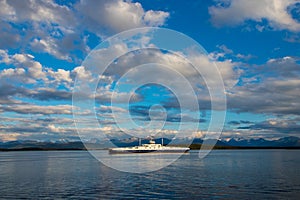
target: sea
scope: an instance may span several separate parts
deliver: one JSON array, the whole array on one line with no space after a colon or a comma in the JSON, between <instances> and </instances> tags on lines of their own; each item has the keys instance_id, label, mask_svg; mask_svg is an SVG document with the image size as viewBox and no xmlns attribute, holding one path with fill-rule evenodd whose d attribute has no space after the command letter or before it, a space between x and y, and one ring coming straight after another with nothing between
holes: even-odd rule
<instances>
[{"instance_id":1,"label":"sea","mask_svg":"<svg viewBox=\"0 0 300 200\"><path fill-rule=\"evenodd\" d=\"M0 199L300 199L300 150L269 150L213 150L203 159L198 158L198 151L192 151L184 154L174 162L169 165L158 170L142 173L133 173L123 172L104 165L96 159L87 151L24 151L0 152ZM149 163L156 161L150 159ZM130 162L135 162L131 158Z\"/></svg>"}]
</instances>

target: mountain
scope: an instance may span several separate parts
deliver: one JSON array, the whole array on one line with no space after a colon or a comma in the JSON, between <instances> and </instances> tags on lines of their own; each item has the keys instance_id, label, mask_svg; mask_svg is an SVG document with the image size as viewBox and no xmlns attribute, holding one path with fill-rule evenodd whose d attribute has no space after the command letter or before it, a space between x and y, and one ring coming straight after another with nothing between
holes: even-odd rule
<instances>
[{"instance_id":1,"label":"mountain","mask_svg":"<svg viewBox=\"0 0 300 200\"><path fill-rule=\"evenodd\" d=\"M300 144L300 139L297 137L285 137L280 139L279 139L275 141L274 141L278 146L280 145L284 147L286 146L290 147L288 146L294 146L294 147L298 146L299 148Z\"/></svg>"},{"instance_id":2,"label":"mountain","mask_svg":"<svg viewBox=\"0 0 300 200\"><path fill-rule=\"evenodd\" d=\"M226 143L230 146L249 147L260 147L264 146L267 147L272 146L273 142L274 141L269 141L262 138L257 138L259 139L238 139L240 140L235 139L231 139Z\"/></svg>"},{"instance_id":3,"label":"mountain","mask_svg":"<svg viewBox=\"0 0 300 200\"><path fill-rule=\"evenodd\" d=\"M231 139L227 142L225 141L223 141L224 143L234 147L300 147L300 139L297 137L289 136L291 137L287 137L281 138L277 140L266 140L262 138L254 139Z\"/></svg>"},{"instance_id":4,"label":"mountain","mask_svg":"<svg viewBox=\"0 0 300 200\"><path fill-rule=\"evenodd\" d=\"M62 149L66 149L79 150L84 149L84 146L82 142L81 141L67 142L63 142L59 141L55 142L44 141L42 142L38 141L26 140L24 141L14 141L4 142L0 143L0 149L3 150L49 150Z\"/></svg>"},{"instance_id":5,"label":"mountain","mask_svg":"<svg viewBox=\"0 0 300 200\"><path fill-rule=\"evenodd\" d=\"M61 150L85 150L86 148L91 149L102 149L111 147L106 141L102 141L95 139L89 141L85 141L85 145L80 141L70 141L66 140L60 141L34 141L30 140L18 141L12 141L6 142L0 141L0 150ZM262 138L254 139L231 139L227 141L225 140L206 140L206 144L215 144L215 148L229 148L227 149L236 148L300 148L300 139L297 137L285 137L275 140L267 140ZM196 148L200 148L203 143L203 140L199 138L195 138L192 142L189 138L176 138L172 140L167 138L163 138L164 144L165 146L171 142L172 145L184 145L191 144L191 147ZM113 139L109 140L116 146L121 147L135 146L139 145L139 140L136 138L128 138L126 139ZM149 139L142 139L141 142L142 144L149 143ZM154 139L156 143L161 143L162 138Z\"/></svg>"}]
</instances>

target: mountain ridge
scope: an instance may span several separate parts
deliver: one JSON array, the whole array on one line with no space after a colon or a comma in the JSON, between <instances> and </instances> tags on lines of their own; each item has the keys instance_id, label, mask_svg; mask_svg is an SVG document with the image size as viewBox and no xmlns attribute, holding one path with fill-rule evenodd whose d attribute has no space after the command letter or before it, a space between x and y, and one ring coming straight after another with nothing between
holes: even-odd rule
<instances>
[{"instance_id":1,"label":"mountain ridge","mask_svg":"<svg viewBox=\"0 0 300 200\"><path fill-rule=\"evenodd\" d=\"M102 141L95 139L93 139L84 143L81 141L70 141L66 140L62 141L46 141L24 140L10 141L6 142L0 141L0 150L65 150L75 150L98 149L105 149L111 147L106 141ZM222 148L226 148L230 149L235 148L300 148L300 138L292 136L287 136L289 137L285 137L273 140L267 140L262 138L252 139L238 139L232 138L229 140L206 140L206 144L214 144L216 149ZM203 139L198 138L194 138L192 142L188 139L185 138L181 139L176 138L172 140L167 138L163 138L164 145L177 145L188 146L189 143L191 147L196 148L200 148L203 143ZM121 147L131 146L135 146L139 145L139 140L136 138L131 138L127 139L113 139L109 140L116 146ZM149 139L142 139L141 142L143 144L149 142ZM162 138L154 139L156 143L161 143Z\"/></svg>"}]
</instances>

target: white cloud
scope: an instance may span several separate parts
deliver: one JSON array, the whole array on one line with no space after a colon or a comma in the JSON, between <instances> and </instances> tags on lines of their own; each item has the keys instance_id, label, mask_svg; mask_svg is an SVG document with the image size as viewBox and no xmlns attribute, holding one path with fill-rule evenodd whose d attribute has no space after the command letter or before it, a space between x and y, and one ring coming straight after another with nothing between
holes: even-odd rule
<instances>
[{"instance_id":1,"label":"white cloud","mask_svg":"<svg viewBox=\"0 0 300 200\"><path fill-rule=\"evenodd\" d=\"M57 71L53 71L53 69L49 69L51 68L47 69L48 81L47 85L52 85L52 87L55 86L63 85L67 88L70 88L73 83L73 80L71 76L71 71L66 70L62 69L57 69Z\"/></svg>"},{"instance_id":2,"label":"white cloud","mask_svg":"<svg viewBox=\"0 0 300 200\"><path fill-rule=\"evenodd\" d=\"M230 59L228 59L221 61L217 59L210 59L215 57L219 58L217 55L216 57L214 52L208 56L198 56L196 57L194 56L191 58L193 62L199 64L197 65L201 66L201 70L202 74L201 75L205 77L206 81L213 85L217 85L220 84L215 76L216 76L219 72L221 76L226 90L231 88L235 86L239 79L241 72L239 69L235 69L239 64L238 62L234 62ZM216 64L216 66L219 71L217 72L213 71L215 70L214 64Z\"/></svg>"},{"instance_id":3,"label":"white cloud","mask_svg":"<svg viewBox=\"0 0 300 200\"><path fill-rule=\"evenodd\" d=\"M77 25L76 19L73 10L66 6L59 5L50 0L45 1L31 0L18 1L14 0L7 1L5 0L1 0L1 10L0 14L2 27L6 27L3 31L4 36L13 42L1 42L0 44L2 48L12 47L14 45L18 45L18 47L30 47L35 51L48 53L60 59L64 59L65 60L70 59L68 50L71 50L65 44L63 49L61 46L63 39L73 33ZM57 37L54 33L57 32L61 32L61 37ZM15 28L21 25L23 28ZM11 26L11 24L16 25L18 26ZM83 52L86 49L82 48Z\"/></svg>"},{"instance_id":4,"label":"white cloud","mask_svg":"<svg viewBox=\"0 0 300 200\"><path fill-rule=\"evenodd\" d=\"M119 58L117 62L111 64L106 72L110 77L115 75L120 76L137 66L147 63L157 63L169 67L185 77L189 79L188 80L196 85L200 83L204 85L203 81L198 71L189 63L185 60L183 58L182 52L175 52L178 54L168 53L164 53L158 50L153 50L150 49L141 51L129 53ZM224 59L225 54L221 56L217 56L218 52L211 53L209 56L194 56L194 51L187 52L187 53L192 61L197 64L201 69L201 71L211 75L216 75L213 73L214 67L214 61L219 69L225 83L225 86L229 88L233 87L238 81L241 71L235 69L240 63L232 61L231 59ZM156 75L157 71L154 70L151 75L151 70L143 79L143 80L156 78L163 77L163 70L160 75ZM112 48L112 51L116 52L125 52L128 48L126 46L120 45L123 48ZM233 52L224 45L221 47L226 50L227 54L229 51L232 55ZM169 73L166 73L165 80L169 80ZM174 84L176 80L173 79L169 81ZM209 77L210 80L215 80L215 77ZM187 88L183 88L182 87L183 91ZM219 60L220 57L223 60ZM138 74L138 71L134 72Z\"/></svg>"},{"instance_id":5,"label":"white cloud","mask_svg":"<svg viewBox=\"0 0 300 200\"><path fill-rule=\"evenodd\" d=\"M9 63L11 62L11 59L8 53L7 54L7 50L0 49L0 59L1 57L0 63L10 64Z\"/></svg>"},{"instance_id":6,"label":"white cloud","mask_svg":"<svg viewBox=\"0 0 300 200\"><path fill-rule=\"evenodd\" d=\"M43 67L39 62L35 61L33 56L28 54L16 54L10 55L6 53L6 52L2 50L2 57L1 62L5 62L4 63L13 65L16 68L9 68L5 69L2 71L0 71L0 77L1 77L6 80L9 78L13 80L17 80L18 82L33 83L37 81L38 80L42 80L46 81L46 74L44 70L43 72Z\"/></svg>"},{"instance_id":7,"label":"white cloud","mask_svg":"<svg viewBox=\"0 0 300 200\"><path fill-rule=\"evenodd\" d=\"M73 82L72 81L72 79L70 77L70 71L67 71L63 69L58 69L56 73L55 72L56 77L55 75L56 80L61 81L65 81L69 83Z\"/></svg>"},{"instance_id":8,"label":"white cloud","mask_svg":"<svg viewBox=\"0 0 300 200\"><path fill-rule=\"evenodd\" d=\"M7 21L18 22L26 22L30 21L37 22L44 22L49 24L52 23L59 24L67 27L72 24L74 24L74 17L71 9L66 6L59 5L54 2L50 0L45 1L33 0L29 1L27 0L23 1L13 0L1 0L0 4L1 6L1 11L0 13L1 17Z\"/></svg>"},{"instance_id":9,"label":"white cloud","mask_svg":"<svg viewBox=\"0 0 300 200\"><path fill-rule=\"evenodd\" d=\"M93 31L99 35L108 34L114 33L126 30L132 28L147 26L162 26L169 15L169 13L161 11L152 11L154 10L145 11L140 3L136 2L127 1L119 0L100 0L87 1L83 0L75 6L81 14L83 18L84 24L88 29Z\"/></svg>"},{"instance_id":10,"label":"white cloud","mask_svg":"<svg viewBox=\"0 0 300 200\"><path fill-rule=\"evenodd\" d=\"M72 114L72 106L70 105L64 105L46 106L30 104L20 104L22 105L7 106L3 107L1 106L0 108L7 112L14 112L22 114L40 114L44 115L57 114Z\"/></svg>"},{"instance_id":11,"label":"white cloud","mask_svg":"<svg viewBox=\"0 0 300 200\"><path fill-rule=\"evenodd\" d=\"M63 69L59 69L55 70L51 68L47 68L37 61L35 59L33 55L27 54L8 54L7 51L0 49L0 63L4 63L11 66L11 68L6 68L0 71L0 82L4 83L8 82L14 84L14 83L29 84L35 83L37 87L40 86L45 86L55 88L59 86L65 86L66 88L70 88L73 82L73 79L77 73L79 76L83 76L87 77L89 73L85 71L82 67L77 67L72 71L67 70Z\"/></svg>"},{"instance_id":12,"label":"white cloud","mask_svg":"<svg viewBox=\"0 0 300 200\"><path fill-rule=\"evenodd\" d=\"M144 15L144 18L146 25L153 26L160 26L164 24L166 20L169 16L169 13L161 11L157 11L149 10L151 11L147 11Z\"/></svg>"},{"instance_id":13,"label":"white cloud","mask_svg":"<svg viewBox=\"0 0 300 200\"><path fill-rule=\"evenodd\" d=\"M79 66L75 68L72 71L72 73L74 73L77 79L82 80L89 81L87 80L92 80L93 78L91 72L89 70L85 70L87 69L83 66Z\"/></svg>"},{"instance_id":14,"label":"white cloud","mask_svg":"<svg viewBox=\"0 0 300 200\"><path fill-rule=\"evenodd\" d=\"M235 86L238 82L242 71L239 69L233 69L239 64L237 63L236 63L231 60L227 60L223 61L216 61L217 66L220 71L220 73L223 79L224 83L226 89L230 89Z\"/></svg>"},{"instance_id":15,"label":"white cloud","mask_svg":"<svg viewBox=\"0 0 300 200\"><path fill-rule=\"evenodd\" d=\"M293 18L289 11L290 8L296 5L299 0L228 0L220 0L221 4L209 8L209 12L212 18L212 21L214 25L219 27L225 25L229 25L233 26L237 25L242 24L248 20L252 20L259 23L263 21L263 20L267 20L270 27L276 30L288 30L296 32L300 32L300 23Z\"/></svg>"},{"instance_id":16,"label":"white cloud","mask_svg":"<svg viewBox=\"0 0 300 200\"><path fill-rule=\"evenodd\" d=\"M7 76L11 77L16 76L21 76L25 75L25 70L22 68L13 69L11 68L7 68L9 69L4 69L1 74L1 76L7 77Z\"/></svg>"},{"instance_id":17,"label":"white cloud","mask_svg":"<svg viewBox=\"0 0 300 200\"><path fill-rule=\"evenodd\" d=\"M0 133L0 139L5 142L12 141L14 141L18 139L18 137L22 134L18 133Z\"/></svg>"},{"instance_id":18,"label":"white cloud","mask_svg":"<svg viewBox=\"0 0 300 200\"><path fill-rule=\"evenodd\" d=\"M21 47L31 48L33 51L47 53L59 59L71 61L78 61L74 52L80 50L85 55L89 51L89 47L87 46L88 36L90 33L95 34L100 37L104 37L127 29L146 26L162 26L170 14L166 12L151 10L148 11L144 10L141 4L137 2L118 0L101 0L97 1L93 0L88 1L82 0L68 6L60 5L51 0L44 1L32 0L17 1L15 0L5 1L7 0L1 0L0 5L1 9L0 14L1 19L0 24L3 29L1 35L3 40L0 41L0 48ZM90 32L87 35L86 31ZM20 26L23 28L16 28Z\"/></svg>"},{"instance_id":19,"label":"white cloud","mask_svg":"<svg viewBox=\"0 0 300 200\"><path fill-rule=\"evenodd\" d=\"M241 85L234 87L228 95L228 108L240 112L266 113L270 114L283 115L289 114L300 115L300 105L299 101L300 95L300 83L299 79L300 75L300 70L299 59L287 56L286 57L268 60L265 64L257 66L254 65L250 68L243 72L247 77L243 76L241 79Z\"/></svg>"},{"instance_id":20,"label":"white cloud","mask_svg":"<svg viewBox=\"0 0 300 200\"><path fill-rule=\"evenodd\" d=\"M33 50L39 52L45 52L58 58L64 60L70 60L70 59L69 55L64 53L60 51L60 45L58 41L50 37L48 37L44 39L39 39L35 38L30 44Z\"/></svg>"}]
</instances>

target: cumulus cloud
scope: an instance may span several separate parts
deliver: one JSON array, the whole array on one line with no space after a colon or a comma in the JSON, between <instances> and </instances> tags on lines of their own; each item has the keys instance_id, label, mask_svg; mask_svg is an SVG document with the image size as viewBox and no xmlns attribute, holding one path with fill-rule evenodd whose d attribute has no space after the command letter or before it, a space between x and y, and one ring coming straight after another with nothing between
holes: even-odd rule
<instances>
[{"instance_id":1,"label":"cumulus cloud","mask_svg":"<svg viewBox=\"0 0 300 200\"><path fill-rule=\"evenodd\" d=\"M29 54L18 54L18 53L11 55L6 52L7 51L2 50L0 63L4 63L8 65L14 66L14 68L7 68L1 71L0 72L0 82L2 82L6 80L13 80L17 82L34 83L38 80L48 81L47 80L45 72L44 70L43 72L43 66L37 61L35 61L33 56Z\"/></svg>"},{"instance_id":2,"label":"cumulus cloud","mask_svg":"<svg viewBox=\"0 0 300 200\"><path fill-rule=\"evenodd\" d=\"M9 49L13 47L22 49L29 48L32 52L45 53L62 60L75 61L83 52L83 55L89 51L87 44L89 34L94 34L101 38L111 34L131 28L147 26L160 26L164 24L170 13L154 10L144 10L141 4L128 1L115 0L93 1L90 2L80 1L66 5L60 5L53 1L10 1L0 0L1 10L0 12L2 37L7 41L0 40L0 48L5 49ZM6 50L0 50L0 63L7 66L0 71L0 85L2 90L0 91L1 113L13 113L20 116L56 116L60 119L66 115L70 117L72 106L67 103L70 103L72 93L71 89L76 76L80 79L91 79L91 72L87 70L81 65L71 70L53 68L43 65L35 59L32 55L18 52L13 54ZM34 133L41 132L49 137L56 137L52 134L58 134L65 133L66 130L54 125L47 126L39 120L32 120L30 121L14 122L14 126L7 125L2 130L13 136L14 133L25 133L29 136ZM99 87L97 92L96 99L97 102L106 103L110 102L111 92L109 87ZM128 95L125 91L115 94L115 98L118 103L122 103ZM66 104L60 105L53 105L43 102L51 100L67 102ZM100 79L107 81L108 86L112 84L111 77L103 75ZM102 130L116 133L119 131L106 128ZM32 121L35 121L36 126L29 126ZM131 93L136 101L140 98ZM123 51L122 47L117 47L118 50ZM93 96L85 96L85 98L93 98ZM91 113L81 113L88 116ZM74 55L74 51L81 51L81 53L76 52ZM103 114L103 108L99 114ZM92 132L96 130L85 130ZM29 99L31 103L26 103Z\"/></svg>"},{"instance_id":3,"label":"cumulus cloud","mask_svg":"<svg viewBox=\"0 0 300 200\"><path fill-rule=\"evenodd\" d=\"M268 26L276 30L287 30L295 32L300 32L300 24L292 15L289 11L295 7L298 0L284 0L286 1L278 0L250 0L252 1L244 0L219 0L217 5L213 6L209 8L209 12L211 16L212 23L218 27L226 25L234 26L242 24L250 20L254 21L262 25L263 20L267 20Z\"/></svg>"},{"instance_id":4,"label":"cumulus cloud","mask_svg":"<svg viewBox=\"0 0 300 200\"><path fill-rule=\"evenodd\" d=\"M25 47L29 44L31 49L41 52L48 53L60 59L69 59L68 51L71 49L65 44L62 48L61 41L65 38L74 33L75 27L78 25L73 12L69 7L56 4L54 1L17 1L13 0L11 1L1 0L1 22L6 28L2 28L3 34L14 38L10 41L21 41L18 46ZM9 48L16 44L16 42L10 44L6 42L0 48ZM23 29L14 28L21 25ZM80 48L81 43L75 47ZM17 25L17 26L10 26L10 24ZM82 48L83 52L84 48Z\"/></svg>"},{"instance_id":5,"label":"cumulus cloud","mask_svg":"<svg viewBox=\"0 0 300 200\"><path fill-rule=\"evenodd\" d=\"M0 50L0 62L12 67L0 70L0 88L2 88L0 95L0 99L5 100L10 100L16 97L32 98L33 99L44 101L56 100L71 101L72 95L72 85L74 84L75 78L82 79L90 81L95 79L90 71L81 66L75 67L73 70L57 69L56 70L42 66L32 55L26 54L8 54L5 50ZM96 102L106 103L111 101L113 92L111 89L111 85L113 81L112 77L102 75L98 77L101 83L106 83L106 87L98 87L95 96L92 94L85 94L85 91L82 91L83 98L96 98ZM117 92L113 94L117 102L124 102L129 94L134 101L138 101L140 97L134 93L130 94L123 92Z\"/></svg>"},{"instance_id":6,"label":"cumulus cloud","mask_svg":"<svg viewBox=\"0 0 300 200\"><path fill-rule=\"evenodd\" d=\"M237 87L233 92L228 94L228 107L233 110L240 112L266 113L269 114L291 114L300 115L299 105L300 106L298 99L300 98L299 94L298 89L300 85L299 79L279 81L276 79L271 79L259 84L254 84Z\"/></svg>"},{"instance_id":7,"label":"cumulus cloud","mask_svg":"<svg viewBox=\"0 0 300 200\"><path fill-rule=\"evenodd\" d=\"M26 127L31 121L15 122L15 126L1 125L1 131L8 131L7 139L17 137L19 133L25 132L29 134L40 131L51 134L72 133L72 123L66 121L64 125L47 119L36 119L36 116L54 116L63 123L63 116L71 116L71 108L72 85L76 77L81 80L95 81L94 77L99 78L101 83L93 95L87 96L82 90L82 97L91 99L95 97L97 106L102 103L99 108L95 108L99 122L104 126L99 129L91 129L84 127L86 132L93 132L102 131L108 134L122 134L115 126L112 111L118 114L124 113L125 108L107 106L111 100L113 87L116 80L134 67L146 63L160 63L167 66L185 76L196 91L200 108L204 110L210 109L210 99L204 83L197 71L177 55L162 51L155 50L132 52L114 61L106 72L101 77L93 76L95 72L87 70L84 66L79 66L71 70L54 68L43 66L31 54L17 53L12 54L5 50L0 50L0 63L8 67L0 71L0 113L12 113L22 116L34 116L35 120L39 125ZM36 52L43 52L63 60L72 60L72 50L78 49L84 52L89 52L85 39L87 35L81 31L85 29L101 37L131 28L145 26L162 26L170 15L165 11L145 10L139 2L113 0L89 1L81 1L65 6L59 5L52 1L26 1L22 2L0 0L1 9L0 14L2 20L0 24L3 29L3 39L0 43L5 48L14 46L20 41ZM207 70L208 75L213 68L210 58L214 59L221 73L228 95L228 106L231 111L238 112L249 112L279 115L287 114L292 115L300 115L299 95L299 59L290 56L272 59L261 65L252 65L247 69L241 70L239 66L244 64L236 59L247 60L252 56L237 54L225 45L220 45L218 51L211 53L209 58L205 57L191 57L194 61ZM298 22L293 19L289 11L295 5L288 1L283 2L275 1L241 1L242 3L233 0L210 8L211 19L217 27L224 24L237 25L249 20L257 21L260 25L266 20L271 28L280 30L285 29L297 32L299 28ZM168 71L160 72L148 70L142 77L146 80L152 80L176 85L182 95L188 90L179 79L172 79ZM264 130L280 131L279 127L280 123L269 125L269 121L259 124L242 121L229 123L233 125L247 127L252 130ZM132 96L131 103L146 100L142 93L119 91L114 96L114 101L119 105L126 102L128 96ZM149 107L140 108L132 106L132 113L141 120L149 121ZM163 97L166 102L162 102L166 109L177 109L180 105L174 100ZM182 118L176 113L171 113L166 117L167 123L179 122ZM120 44L110 50L123 54L130 48L124 44ZM206 120L185 116L184 121L198 123ZM143 46L150 46L150 37L142 37ZM59 105L48 105L50 100L61 101ZM165 130L166 134L173 134L177 131ZM106 57L113 52L106 51L102 56ZM36 101L35 103L25 103L28 99ZM91 112L81 113L90 117ZM215 81L214 77L208 77L211 82ZM291 121L286 123L297 128ZM22 29L15 28L22 25ZM138 74L138 70L132 72Z\"/></svg>"},{"instance_id":8,"label":"cumulus cloud","mask_svg":"<svg viewBox=\"0 0 300 200\"><path fill-rule=\"evenodd\" d=\"M170 13L162 11L151 10L145 11L141 4L137 2L118 0L85 1L85 0L80 1L66 5L61 5L52 0L48 1L27 0L23 1L10 0L12 1L0 0L1 11L0 14L1 20L0 22L2 34L2 39L0 42L0 48L9 48L13 47L30 48L36 52L40 52L47 53L59 59L78 62L78 58L75 55L75 51L81 51L82 55L86 55L90 49L87 43L89 34L94 34L101 38L127 29L146 26L160 26L164 24Z\"/></svg>"},{"instance_id":9,"label":"cumulus cloud","mask_svg":"<svg viewBox=\"0 0 300 200\"><path fill-rule=\"evenodd\" d=\"M89 29L100 35L114 33L126 30L132 28L147 26L159 26L163 25L169 15L169 13L161 11L155 11L153 10L145 11L140 3L136 2L116 0L99 0L88 1L82 0L76 6L77 10L82 14L83 18L84 25Z\"/></svg>"},{"instance_id":10,"label":"cumulus cloud","mask_svg":"<svg viewBox=\"0 0 300 200\"><path fill-rule=\"evenodd\" d=\"M247 112L262 113L282 115L283 114L289 114L300 115L300 105L299 100L300 96L300 83L299 79L300 75L300 68L298 59L290 57L282 57L284 58L270 59L265 64L249 68L245 73L252 78L242 78L242 83L228 92L228 107L239 112Z\"/></svg>"},{"instance_id":11,"label":"cumulus cloud","mask_svg":"<svg viewBox=\"0 0 300 200\"><path fill-rule=\"evenodd\" d=\"M157 63L164 66L167 66L171 69L165 70L161 70L159 74L157 74L157 70L147 70L147 76L143 77L143 81L148 80L152 80L158 82L163 79L167 83L169 79L170 84L174 84L180 79L170 79L170 74L173 70L180 74L186 78L191 82L193 87L197 88L196 85L202 85L202 87L206 87L203 78L200 76L206 76L207 80L212 82L216 80L213 76L215 75L214 66L216 64L223 79L226 87L231 88L239 81L239 77L242 71L239 69L240 63L236 62L231 59L224 58L224 55L220 60L220 57L216 56L220 52L214 52L207 56L203 55L201 56L195 55L192 51L187 53L190 59L199 66L201 74L188 62L184 58L185 56L181 57L183 52L177 52L178 54L167 52L163 52L159 50L155 49L148 49L146 50L134 51L120 57L116 62L112 63L109 67L105 72L105 75L112 76L116 79L121 76L133 69L137 66L147 63ZM183 94L186 89L182 83L178 82L177 86L182 88ZM139 70L137 68L133 71L130 72L133 74L139 74ZM122 47L123 51L124 51L128 48Z\"/></svg>"},{"instance_id":12,"label":"cumulus cloud","mask_svg":"<svg viewBox=\"0 0 300 200\"><path fill-rule=\"evenodd\" d=\"M59 68L55 70L51 68L43 66L41 63L35 60L34 56L27 54L20 54L18 53L14 54L10 54L6 51L0 49L0 64L3 63L8 67L0 71L0 83L6 83L8 82L14 84L20 83L25 85L28 84L35 84L35 86L50 86L54 88L61 86L63 86L69 89L73 83L75 76L78 74L82 76L86 76L85 71L81 71L81 66L77 67L72 70L59 69Z\"/></svg>"},{"instance_id":13,"label":"cumulus cloud","mask_svg":"<svg viewBox=\"0 0 300 200\"><path fill-rule=\"evenodd\" d=\"M36 51L37 52L44 52L54 56L59 59L66 60L70 60L70 58L68 54L65 54L60 51L63 49L58 47L62 45L58 42L58 41L50 37L48 37L44 39L39 39L35 38L31 43L30 42L32 50Z\"/></svg>"},{"instance_id":14,"label":"cumulus cloud","mask_svg":"<svg viewBox=\"0 0 300 200\"><path fill-rule=\"evenodd\" d=\"M5 0L1 0L0 4L2 7L0 15L1 14L4 20L17 22L21 21L26 21L43 22L61 24L65 26L74 23L72 14L70 9L66 6L59 5L51 1L23 1L21 2L17 0L11 0L7 1Z\"/></svg>"}]
</instances>

